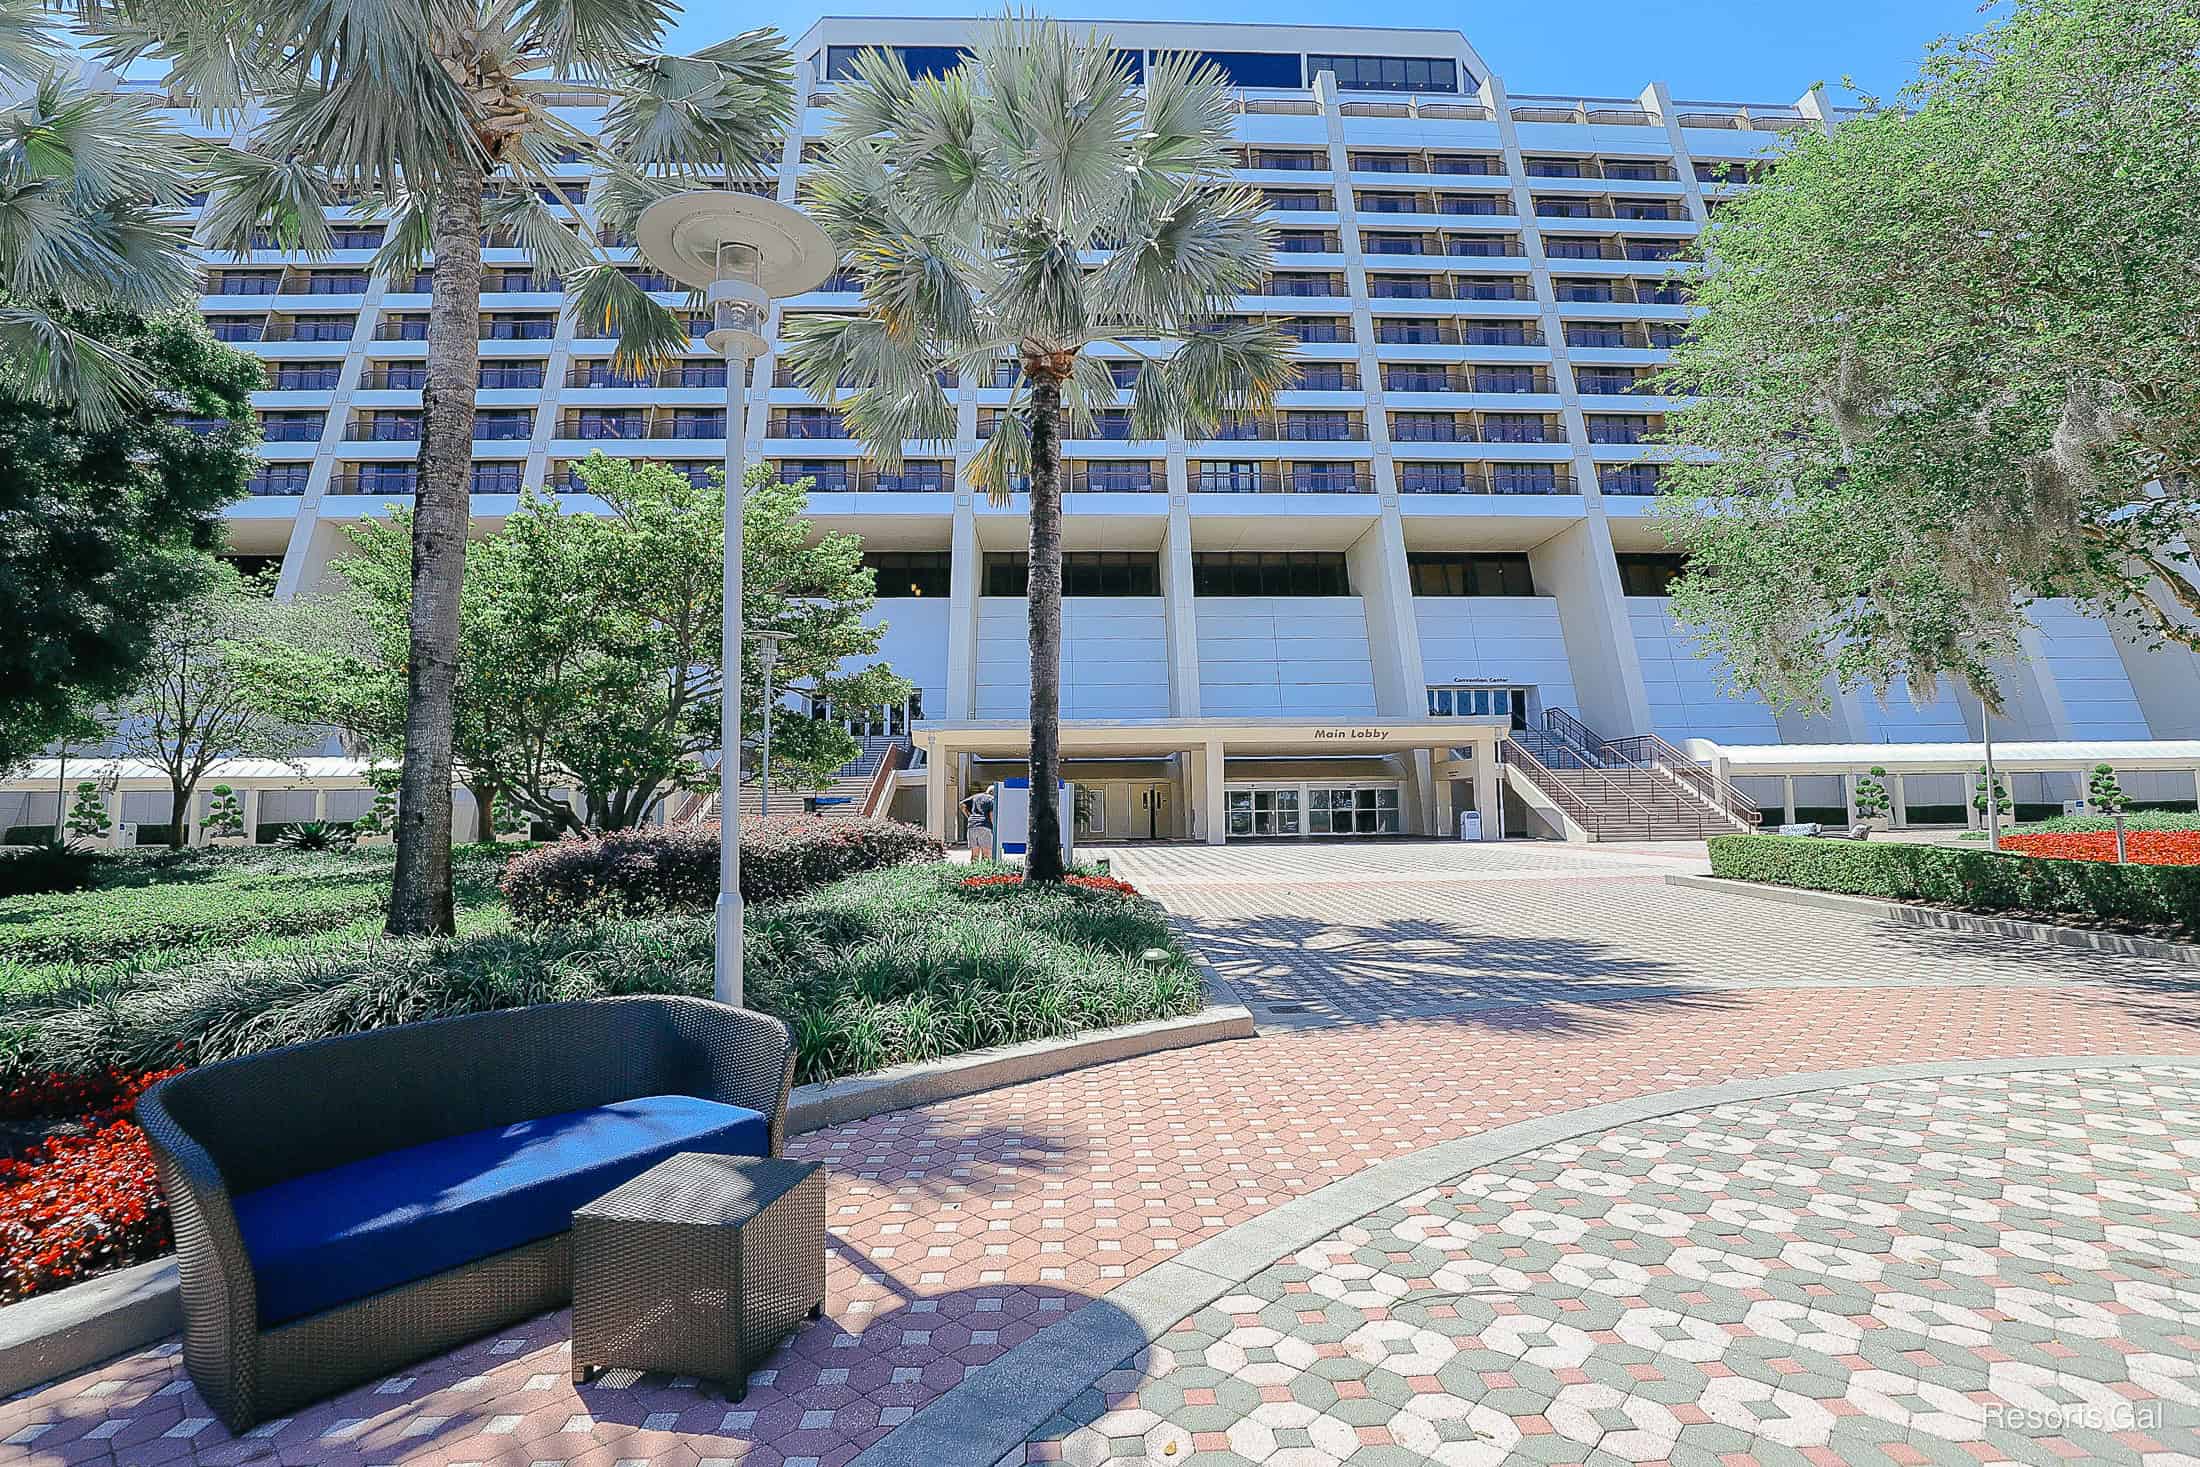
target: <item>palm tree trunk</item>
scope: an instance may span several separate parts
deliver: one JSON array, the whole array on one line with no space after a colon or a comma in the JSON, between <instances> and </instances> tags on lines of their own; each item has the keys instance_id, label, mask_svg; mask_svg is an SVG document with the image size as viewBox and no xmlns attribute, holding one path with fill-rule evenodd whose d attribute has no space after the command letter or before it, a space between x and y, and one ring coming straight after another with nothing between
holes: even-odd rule
<instances>
[{"instance_id":1,"label":"palm tree trunk","mask_svg":"<svg viewBox=\"0 0 2200 1467\"><path fill-rule=\"evenodd\" d=\"M462 160L442 179L434 221L433 291L412 538L408 696L396 836L396 862L386 931L393 935L447 935L455 930L452 860L453 759L460 597L470 513L470 468L478 353L483 178L479 170Z\"/></svg>"},{"instance_id":2,"label":"palm tree trunk","mask_svg":"<svg viewBox=\"0 0 2200 1467\"><path fill-rule=\"evenodd\" d=\"M1060 757L1060 671L1062 631L1061 464L1062 397L1060 377L1034 372L1027 601L1030 670L1029 813L1025 859L1026 882L1054 882L1063 877L1059 783Z\"/></svg>"}]
</instances>

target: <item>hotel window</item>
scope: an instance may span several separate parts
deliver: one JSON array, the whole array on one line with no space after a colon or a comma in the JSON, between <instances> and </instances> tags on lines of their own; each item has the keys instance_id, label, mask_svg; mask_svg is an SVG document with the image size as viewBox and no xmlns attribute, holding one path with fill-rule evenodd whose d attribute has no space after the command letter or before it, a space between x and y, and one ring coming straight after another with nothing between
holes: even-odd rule
<instances>
[{"instance_id":1,"label":"hotel window","mask_svg":"<svg viewBox=\"0 0 2200 1467\"><path fill-rule=\"evenodd\" d=\"M1275 552L1195 552L1192 558L1195 596L1248 597L1339 597L1351 595L1345 555L1340 552L1308 551L1279 551Z\"/></svg>"},{"instance_id":2,"label":"hotel window","mask_svg":"<svg viewBox=\"0 0 2200 1467\"><path fill-rule=\"evenodd\" d=\"M1295 378L1289 385L1291 389L1305 391L1350 391L1354 386L1349 366L1342 363L1307 362L1298 364Z\"/></svg>"},{"instance_id":3,"label":"hotel window","mask_svg":"<svg viewBox=\"0 0 2200 1467\"><path fill-rule=\"evenodd\" d=\"M228 343L261 341L266 325L266 318L257 316L206 317L209 331L217 341Z\"/></svg>"},{"instance_id":4,"label":"hotel window","mask_svg":"<svg viewBox=\"0 0 2200 1467\"><path fill-rule=\"evenodd\" d=\"M1412 594L1424 596L1494 596L1523 597L1536 595L1526 554L1410 553L1407 557Z\"/></svg>"},{"instance_id":5,"label":"hotel window","mask_svg":"<svg viewBox=\"0 0 2200 1467\"><path fill-rule=\"evenodd\" d=\"M368 277L365 271L340 271L318 270L308 273L305 293L312 295L342 295L359 294L366 289Z\"/></svg>"},{"instance_id":6,"label":"hotel window","mask_svg":"<svg viewBox=\"0 0 2200 1467\"><path fill-rule=\"evenodd\" d=\"M1652 349L1671 349L1680 345L1687 328L1679 323L1651 321L1644 324L1647 343Z\"/></svg>"},{"instance_id":7,"label":"hotel window","mask_svg":"<svg viewBox=\"0 0 2200 1467\"><path fill-rule=\"evenodd\" d=\"M335 389L341 373L341 364L333 362L282 362L274 365L272 386L276 390L303 390L314 391Z\"/></svg>"},{"instance_id":8,"label":"hotel window","mask_svg":"<svg viewBox=\"0 0 2200 1467\"><path fill-rule=\"evenodd\" d=\"M1265 208L1272 211L1289 212L1311 212L1327 210L1333 206L1334 199L1308 191L1268 189L1262 191Z\"/></svg>"},{"instance_id":9,"label":"hotel window","mask_svg":"<svg viewBox=\"0 0 2200 1467\"><path fill-rule=\"evenodd\" d=\"M1195 61L1211 64L1221 71L1233 86L1272 89L1298 89L1305 85L1301 67L1301 57L1297 54L1220 51L1191 52Z\"/></svg>"},{"instance_id":10,"label":"hotel window","mask_svg":"<svg viewBox=\"0 0 2200 1467\"><path fill-rule=\"evenodd\" d=\"M350 316L319 315L294 317L288 339L298 341L330 342L335 341L350 341L354 334L357 318ZM422 322L421 340L425 338L425 323Z\"/></svg>"},{"instance_id":11,"label":"hotel window","mask_svg":"<svg viewBox=\"0 0 2200 1467\"><path fill-rule=\"evenodd\" d=\"M798 484L805 480L810 481L810 490L818 492L846 492L860 482L850 474L850 463L846 460L786 460L780 465L779 482L786 484Z\"/></svg>"},{"instance_id":12,"label":"hotel window","mask_svg":"<svg viewBox=\"0 0 2200 1467\"><path fill-rule=\"evenodd\" d=\"M312 467L306 463L282 463L278 464L264 464L248 479L247 494L253 496L299 496L305 494Z\"/></svg>"},{"instance_id":13,"label":"hotel window","mask_svg":"<svg viewBox=\"0 0 2200 1467\"><path fill-rule=\"evenodd\" d=\"M1458 67L1451 58L1336 55L1308 55L1306 67L1309 78L1327 70L1335 73L1339 90L1435 93L1457 93L1460 89Z\"/></svg>"},{"instance_id":14,"label":"hotel window","mask_svg":"<svg viewBox=\"0 0 2200 1467\"><path fill-rule=\"evenodd\" d=\"M854 79L856 58L868 51L883 50L897 54L912 78L941 77L960 67L970 54L968 48L949 46L912 46L866 47L835 46L827 48L825 77L829 80Z\"/></svg>"},{"instance_id":15,"label":"hotel window","mask_svg":"<svg viewBox=\"0 0 2200 1467\"><path fill-rule=\"evenodd\" d=\"M1553 494L1561 492L1563 487L1558 466L1547 463L1497 462L1489 465L1491 492L1499 494Z\"/></svg>"},{"instance_id":16,"label":"hotel window","mask_svg":"<svg viewBox=\"0 0 2200 1467\"><path fill-rule=\"evenodd\" d=\"M1203 462L1199 467L1193 491L1205 493L1256 493L1262 490L1262 477L1259 463L1254 461Z\"/></svg>"},{"instance_id":17,"label":"hotel window","mask_svg":"<svg viewBox=\"0 0 2200 1467\"><path fill-rule=\"evenodd\" d=\"M1621 323L1597 322L1570 322L1566 324L1566 343L1571 347L1618 348L1627 346L1625 326Z\"/></svg>"},{"instance_id":18,"label":"hotel window","mask_svg":"<svg viewBox=\"0 0 2200 1467\"><path fill-rule=\"evenodd\" d=\"M1541 444L1551 441L1549 426L1545 415L1529 413L1488 412L1481 415L1481 441L1488 443L1523 444Z\"/></svg>"},{"instance_id":19,"label":"hotel window","mask_svg":"<svg viewBox=\"0 0 2200 1467\"><path fill-rule=\"evenodd\" d=\"M1397 465L1401 493L1468 493L1468 482L1465 465L1453 463L1405 462Z\"/></svg>"},{"instance_id":20,"label":"hotel window","mask_svg":"<svg viewBox=\"0 0 2200 1467\"><path fill-rule=\"evenodd\" d=\"M877 595L882 598L925 598L946 599L951 595L952 553L947 551L921 552L866 552L863 557L864 565L874 572Z\"/></svg>"},{"instance_id":21,"label":"hotel window","mask_svg":"<svg viewBox=\"0 0 2200 1467\"><path fill-rule=\"evenodd\" d=\"M1651 463L1633 463L1618 465L1602 465L1597 470L1599 489L1606 494L1628 496L1652 496L1660 492L1662 469L1660 465Z\"/></svg>"},{"instance_id":22,"label":"hotel window","mask_svg":"<svg viewBox=\"0 0 2200 1467\"><path fill-rule=\"evenodd\" d=\"M1514 689L1506 687L1463 687L1448 685L1427 685L1426 690L1426 707L1430 717L1513 717L1518 706L1524 703ZM1525 726L1517 720L1515 726Z\"/></svg>"},{"instance_id":23,"label":"hotel window","mask_svg":"<svg viewBox=\"0 0 2200 1467\"><path fill-rule=\"evenodd\" d=\"M1603 245L1599 239L1563 236L1545 236L1544 243L1546 256L1551 259L1603 259Z\"/></svg>"},{"instance_id":24,"label":"hotel window","mask_svg":"<svg viewBox=\"0 0 2200 1467\"><path fill-rule=\"evenodd\" d=\"M1587 435L1591 443L1609 445L1640 444L1651 433L1653 424L1650 416L1645 414L1591 414L1586 417Z\"/></svg>"},{"instance_id":25,"label":"hotel window","mask_svg":"<svg viewBox=\"0 0 2200 1467\"><path fill-rule=\"evenodd\" d=\"M474 441L525 442L531 437L535 413L533 408L515 408L511 409L477 409L473 429Z\"/></svg>"},{"instance_id":26,"label":"hotel window","mask_svg":"<svg viewBox=\"0 0 2200 1467\"><path fill-rule=\"evenodd\" d=\"M489 361L481 364L478 371L478 386L487 389L539 389L544 383L545 364L541 361Z\"/></svg>"},{"instance_id":27,"label":"hotel window","mask_svg":"<svg viewBox=\"0 0 2200 1467\"><path fill-rule=\"evenodd\" d=\"M1623 366L1576 366L1575 373L1578 390L1585 395L1623 395L1633 393L1638 379L1637 369Z\"/></svg>"},{"instance_id":28,"label":"hotel window","mask_svg":"<svg viewBox=\"0 0 2200 1467\"><path fill-rule=\"evenodd\" d=\"M318 442L322 436L327 414L317 412L266 412L261 414L262 438L269 442L304 443Z\"/></svg>"},{"instance_id":29,"label":"hotel window","mask_svg":"<svg viewBox=\"0 0 2200 1467\"><path fill-rule=\"evenodd\" d=\"M519 494L522 488L524 464L520 461L474 463L471 467L470 491L475 494Z\"/></svg>"},{"instance_id":30,"label":"hotel window","mask_svg":"<svg viewBox=\"0 0 2200 1467\"><path fill-rule=\"evenodd\" d=\"M1550 390L1548 384L1538 382L1538 369L1528 365L1479 365L1474 368L1473 391L1485 393L1523 394Z\"/></svg>"},{"instance_id":31,"label":"hotel window","mask_svg":"<svg viewBox=\"0 0 2200 1467\"><path fill-rule=\"evenodd\" d=\"M1445 365L1433 363L1389 364L1384 369L1384 387L1386 391L1413 393L1453 391L1449 370Z\"/></svg>"},{"instance_id":32,"label":"hotel window","mask_svg":"<svg viewBox=\"0 0 2200 1467\"><path fill-rule=\"evenodd\" d=\"M1151 552L1064 552L1062 572L1064 597L1147 597L1161 595L1158 555ZM984 556L984 596L1022 597L1028 594L1028 555L1023 552L994 552Z\"/></svg>"},{"instance_id":33,"label":"hotel window","mask_svg":"<svg viewBox=\"0 0 2200 1467\"><path fill-rule=\"evenodd\" d=\"M1630 596L1668 596L1671 584L1686 568L1686 555L1665 553L1618 553L1615 558L1623 594Z\"/></svg>"},{"instance_id":34,"label":"hotel window","mask_svg":"<svg viewBox=\"0 0 2200 1467\"><path fill-rule=\"evenodd\" d=\"M1518 346L1531 344L1528 325L1517 321L1473 321L1465 324L1462 340L1469 345L1495 345Z\"/></svg>"}]
</instances>

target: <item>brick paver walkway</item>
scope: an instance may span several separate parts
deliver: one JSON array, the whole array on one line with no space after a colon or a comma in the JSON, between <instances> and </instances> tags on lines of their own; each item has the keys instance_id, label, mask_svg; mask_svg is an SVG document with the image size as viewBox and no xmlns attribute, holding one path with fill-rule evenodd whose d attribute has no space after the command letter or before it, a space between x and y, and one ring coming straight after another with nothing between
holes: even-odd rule
<instances>
[{"instance_id":1,"label":"brick paver walkway","mask_svg":"<svg viewBox=\"0 0 2200 1467\"><path fill-rule=\"evenodd\" d=\"M1326 1021L1259 1039L1148 1057L799 1137L789 1150L831 1167L828 1321L797 1336L736 1407L681 1382L613 1375L576 1390L567 1377L564 1315L547 1316L234 1441L209 1419L168 1346L0 1402L0 1463L169 1462L619 1464L837 1467L982 1365L1086 1302L1187 1246L1376 1162L1451 1138L1606 1101L1724 1080L1912 1060L2200 1051L2189 980L2123 959L2072 960L2049 948L2016 944L1970 960L1953 938L1857 926L1823 912L1663 887L1653 876L1689 866L1687 855L1503 847L1474 872L1429 862L1462 847L1396 845L1333 855L1327 846L1261 853L1154 851L1177 867L1145 873L1146 852L1116 860L1193 924L1235 983L1260 983L1272 1007L1302 1000ZM1369 942L1423 942L1422 988ZM1264 887L1250 934L1205 910ZM1462 932L1475 933L1476 969L1443 957ZM1304 864L1289 883L1270 880L1284 855ZM1413 1014L1431 995L1450 1011Z\"/></svg>"},{"instance_id":2,"label":"brick paver walkway","mask_svg":"<svg viewBox=\"0 0 2200 1467\"><path fill-rule=\"evenodd\" d=\"M2200 1461L2200 1065L1963 1076L1859 1085L1783 1100L1686 1111L1529 1152L1403 1199L1252 1277L1101 1381L1002 1466L1125 1459L1206 1467L1555 1464L1803 1462L1825 1467L1903 1467L1914 1463Z\"/></svg>"}]
</instances>

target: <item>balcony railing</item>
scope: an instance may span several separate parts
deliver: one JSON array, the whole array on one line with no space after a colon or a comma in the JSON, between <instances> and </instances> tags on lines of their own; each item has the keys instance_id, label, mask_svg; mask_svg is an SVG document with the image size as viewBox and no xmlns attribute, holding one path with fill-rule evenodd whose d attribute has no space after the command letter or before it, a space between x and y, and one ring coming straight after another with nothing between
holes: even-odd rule
<instances>
[{"instance_id":1,"label":"balcony railing","mask_svg":"<svg viewBox=\"0 0 2200 1467\"><path fill-rule=\"evenodd\" d=\"M569 370L564 384L570 388L627 389L659 388L664 389L723 388L727 385L725 363L684 363L655 372L625 373L614 370L609 361L597 360L574 365Z\"/></svg>"},{"instance_id":2,"label":"balcony railing","mask_svg":"<svg viewBox=\"0 0 2200 1467\"><path fill-rule=\"evenodd\" d=\"M1403 494L1538 495L1575 493L1569 466L1561 464L1471 464L1398 464L1398 488Z\"/></svg>"},{"instance_id":3,"label":"balcony railing","mask_svg":"<svg viewBox=\"0 0 2200 1467\"><path fill-rule=\"evenodd\" d=\"M1085 493L1143 493L1166 492L1166 477L1155 474L1149 464L1115 466L1092 466L1071 473L1065 482L1065 491Z\"/></svg>"},{"instance_id":4,"label":"balcony railing","mask_svg":"<svg viewBox=\"0 0 2200 1467\"><path fill-rule=\"evenodd\" d=\"M364 442L417 442L421 435L422 424L418 417L398 418L384 417L365 421L356 420L347 425L344 437L345 441Z\"/></svg>"},{"instance_id":5,"label":"balcony railing","mask_svg":"<svg viewBox=\"0 0 2200 1467\"><path fill-rule=\"evenodd\" d=\"M425 362L409 362L376 365L362 375L360 386L367 390L414 391L424 389L427 373Z\"/></svg>"},{"instance_id":6,"label":"balcony railing","mask_svg":"<svg viewBox=\"0 0 2200 1467\"><path fill-rule=\"evenodd\" d=\"M1542 344L1540 328L1533 321L1468 321L1378 317L1375 322L1377 341L1384 344L1411 345L1535 346Z\"/></svg>"},{"instance_id":7,"label":"balcony railing","mask_svg":"<svg viewBox=\"0 0 2200 1467\"><path fill-rule=\"evenodd\" d=\"M781 410L769 414L768 436L777 439L845 441L853 438L841 414L821 411Z\"/></svg>"},{"instance_id":8,"label":"balcony railing","mask_svg":"<svg viewBox=\"0 0 2200 1467\"><path fill-rule=\"evenodd\" d=\"M1341 419L1308 414L1286 414L1280 419L1243 418L1226 419L1216 424L1210 435L1210 441L1360 441L1366 438L1365 423L1356 419Z\"/></svg>"},{"instance_id":9,"label":"balcony railing","mask_svg":"<svg viewBox=\"0 0 2200 1467\"><path fill-rule=\"evenodd\" d=\"M402 319L385 319L378 322L373 332L373 339L379 341L423 341L427 339L429 322L425 319L414 320Z\"/></svg>"},{"instance_id":10,"label":"balcony railing","mask_svg":"<svg viewBox=\"0 0 2200 1467\"><path fill-rule=\"evenodd\" d=\"M1263 466L1257 469L1196 469L1189 482L1189 492L1203 494L1373 494L1375 487L1371 471L1363 465L1296 465L1283 467Z\"/></svg>"},{"instance_id":11,"label":"balcony railing","mask_svg":"<svg viewBox=\"0 0 2200 1467\"><path fill-rule=\"evenodd\" d=\"M1538 367L1427 367L1419 365L1401 366L1393 364L1384 373L1384 391L1388 394L1445 393L1479 393L1532 394L1553 392L1555 387L1549 371Z\"/></svg>"},{"instance_id":12,"label":"balcony railing","mask_svg":"<svg viewBox=\"0 0 2200 1467\"><path fill-rule=\"evenodd\" d=\"M909 463L901 473L885 473L857 468L851 465L782 465L778 472L779 482L790 484L812 479L814 492L936 493L949 491L954 485L944 465Z\"/></svg>"},{"instance_id":13,"label":"balcony railing","mask_svg":"<svg viewBox=\"0 0 2200 1467\"><path fill-rule=\"evenodd\" d=\"M390 495L411 496L417 491L417 470L408 467L402 471L376 472L352 469L341 472L331 480L330 492L339 495Z\"/></svg>"},{"instance_id":14,"label":"balcony railing","mask_svg":"<svg viewBox=\"0 0 2200 1467\"><path fill-rule=\"evenodd\" d=\"M266 342L348 342L353 339L357 324L356 317L308 317L271 319L259 340Z\"/></svg>"}]
</instances>

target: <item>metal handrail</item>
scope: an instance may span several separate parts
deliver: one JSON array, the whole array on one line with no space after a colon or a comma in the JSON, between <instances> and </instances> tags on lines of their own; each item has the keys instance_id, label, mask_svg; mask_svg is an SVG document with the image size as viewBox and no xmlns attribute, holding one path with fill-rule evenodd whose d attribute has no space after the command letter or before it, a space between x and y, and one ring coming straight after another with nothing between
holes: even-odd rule
<instances>
[{"instance_id":1,"label":"metal handrail","mask_svg":"<svg viewBox=\"0 0 2200 1467\"><path fill-rule=\"evenodd\" d=\"M1604 813L1569 786L1519 741L1508 737L1499 745L1500 762L1518 763L1524 767L1532 783L1562 806L1571 803L1588 817L1581 822L1589 828L1593 837L1602 838L1606 821ZM1615 795L1639 815L1642 835L1647 840L1655 830L1655 812L1636 798L1627 788L1612 780L1597 765L1585 764L1583 768L1598 779L1603 787Z\"/></svg>"},{"instance_id":2,"label":"metal handrail","mask_svg":"<svg viewBox=\"0 0 2200 1467\"><path fill-rule=\"evenodd\" d=\"M1657 734L1649 733L1613 742L1607 746L1621 752L1625 745L1638 744L1651 756L1647 762L1681 783L1692 787L1705 801L1745 824L1754 825L1762 823L1762 808L1722 777L1707 769Z\"/></svg>"}]
</instances>

